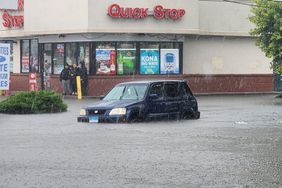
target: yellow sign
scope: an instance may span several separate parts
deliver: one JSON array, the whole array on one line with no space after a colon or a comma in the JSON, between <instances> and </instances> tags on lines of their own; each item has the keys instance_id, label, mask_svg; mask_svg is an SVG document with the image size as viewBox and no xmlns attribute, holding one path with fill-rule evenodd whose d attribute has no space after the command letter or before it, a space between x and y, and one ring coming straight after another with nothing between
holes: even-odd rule
<instances>
[{"instance_id":1,"label":"yellow sign","mask_svg":"<svg viewBox=\"0 0 282 188\"><path fill-rule=\"evenodd\" d=\"M81 83L81 79L80 76L78 76L76 77L77 85L77 97L79 100L82 99Z\"/></svg>"}]
</instances>

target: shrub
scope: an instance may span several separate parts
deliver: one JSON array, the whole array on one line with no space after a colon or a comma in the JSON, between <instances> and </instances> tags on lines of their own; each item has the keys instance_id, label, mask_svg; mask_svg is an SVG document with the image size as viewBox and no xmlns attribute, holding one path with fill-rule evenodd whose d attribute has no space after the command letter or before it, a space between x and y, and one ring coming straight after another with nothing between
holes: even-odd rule
<instances>
[{"instance_id":1,"label":"shrub","mask_svg":"<svg viewBox=\"0 0 282 188\"><path fill-rule=\"evenodd\" d=\"M0 102L0 113L19 114L23 114L44 113L50 113L63 112L67 110L67 105L63 103L62 96L61 94L56 93L52 91L39 91L37 92L20 92L14 95L9 96L6 100Z\"/></svg>"}]
</instances>

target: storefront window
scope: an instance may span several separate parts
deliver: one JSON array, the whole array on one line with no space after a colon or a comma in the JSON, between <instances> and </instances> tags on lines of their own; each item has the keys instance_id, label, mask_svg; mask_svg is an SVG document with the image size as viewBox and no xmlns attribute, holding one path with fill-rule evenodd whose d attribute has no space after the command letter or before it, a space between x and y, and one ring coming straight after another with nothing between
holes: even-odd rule
<instances>
[{"instance_id":1,"label":"storefront window","mask_svg":"<svg viewBox=\"0 0 282 188\"><path fill-rule=\"evenodd\" d=\"M90 64L90 48L89 43L79 43L79 53L78 55L79 67L81 67L81 64L83 61L87 70L88 75L89 74L90 66L89 68Z\"/></svg>"},{"instance_id":2,"label":"storefront window","mask_svg":"<svg viewBox=\"0 0 282 188\"><path fill-rule=\"evenodd\" d=\"M159 44L155 43L141 43L140 54L140 74L159 74L160 64L159 48Z\"/></svg>"},{"instance_id":3,"label":"storefront window","mask_svg":"<svg viewBox=\"0 0 282 188\"><path fill-rule=\"evenodd\" d=\"M175 45L179 46L177 45L178 43L164 42L163 41L160 45L161 48L170 49L176 48L174 47Z\"/></svg>"},{"instance_id":4,"label":"storefront window","mask_svg":"<svg viewBox=\"0 0 282 188\"><path fill-rule=\"evenodd\" d=\"M116 74L116 54L115 47L114 43L98 43L96 47L96 74L101 75L99 74L114 75Z\"/></svg>"},{"instance_id":5,"label":"storefront window","mask_svg":"<svg viewBox=\"0 0 282 188\"><path fill-rule=\"evenodd\" d=\"M130 75L135 73L136 63L136 44L134 43L118 43L117 50L117 71L118 75Z\"/></svg>"},{"instance_id":6,"label":"storefront window","mask_svg":"<svg viewBox=\"0 0 282 188\"><path fill-rule=\"evenodd\" d=\"M48 73L46 74L51 74L52 72L52 67L51 62L52 64L52 44L44 44L44 72Z\"/></svg>"},{"instance_id":7,"label":"storefront window","mask_svg":"<svg viewBox=\"0 0 282 188\"><path fill-rule=\"evenodd\" d=\"M38 40L34 39L32 40L22 40L21 43L21 72L24 73L34 72L38 72L39 68L38 53Z\"/></svg>"},{"instance_id":8,"label":"storefront window","mask_svg":"<svg viewBox=\"0 0 282 188\"><path fill-rule=\"evenodd\" d=\"M30 72L38 72L39 68L38 53L38 41L36 40L31 40L31 48L30 53L31 51L30 60L30 68L31 68Z\"/></svg>"},{"instance_id":9,"label":"storefront window","mask_svg":"<svg viewBox=\"0 0 282 188\"><path fill-rule=\"evenodd\" d=\"M56 74L60 74L62 70L64 67L64 44L55 44L54 47L54 55L53 60L54 72L52 73Z\"/></svg>"},{"instance_id":10,"label":"storefront window","mask_svg":"<svg viewBox=\"0 0 282 188\"><path fill-rule=\"evenodd\" d=\"M75 43L66 43L66 63L71 66L74 64L77 64L77 44Z\"/></svg>"},{"instance_id":11,"label":"storefront window","mask_svg":"<svg viewBox=\"0 0 282 188\"><path fill-rule=\"evenodd\" d=\"M22 40L21 43L21 72L26 73L30 72L29 71L30 58L29 60L30 53L29 55L30 47L30 41L28 40Z\"/></svg>"},{"instance_id":12,"label":"storefront window","mask_svg":"<svg viewBox=\"0 0 282 188\"><path fill-rule=\"evenodd\" d=\"M80 67L84 61L88 74L93 73L100 75L131 75L136 73L137 66L141 75L166 74L180 74L180 43L166 42L92 42L94 43L86 42L81 42L79 43L70 43L44 44L43 52L44 58L44 68L47 74L60 74L61 71L66 63L70 65L76 64ZM38 51L32 50L38 48L38 44L32 41L27 40L22 42L22 60L29 56L30 51L30 58L25 59L27 66L22 67L22 71L29 72L29 68L34 71L38 71L38 66L32 66L31 67L31 58L35 65L38 64L38 59L34 60L33 56L38 57ZM91 55L93 52L93 60Z\"/></svg>"}]
</instances>

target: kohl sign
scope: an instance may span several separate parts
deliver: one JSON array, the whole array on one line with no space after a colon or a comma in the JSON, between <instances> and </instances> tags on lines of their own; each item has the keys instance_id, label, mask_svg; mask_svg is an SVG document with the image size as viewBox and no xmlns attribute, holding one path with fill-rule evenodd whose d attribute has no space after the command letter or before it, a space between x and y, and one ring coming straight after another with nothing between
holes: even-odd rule
<instances>
[{"instance_id":1,"label":"kohl sign","mask_svg":"<svg viewBox=\"0 0 282 188\"><path fill-rule=\"evenodd\" d=\"M185 14L185 10L183 9L174 9L164 8L163 6L159 5L155 6L152 11L148 9L150 8L137 8L139 7L134 8L122 7L117 4L113 4L109 6L108 11L108 15L113 18L118 18L137 19L144 19L150 16L152 16L156 19L160 20L165 19L177 20L184 16Z\"/></svg>"},{"instance_id":2,"label":"kohl sign","mask_svg":"<svg viewBox=\"0 0 282 188\"><path fill-rule=\"evenodd\" d=\"M4 43L0 43L0 90L9 90L10 71L9 69L10 59L10 44Z\"/></svg>"}]
</instances>

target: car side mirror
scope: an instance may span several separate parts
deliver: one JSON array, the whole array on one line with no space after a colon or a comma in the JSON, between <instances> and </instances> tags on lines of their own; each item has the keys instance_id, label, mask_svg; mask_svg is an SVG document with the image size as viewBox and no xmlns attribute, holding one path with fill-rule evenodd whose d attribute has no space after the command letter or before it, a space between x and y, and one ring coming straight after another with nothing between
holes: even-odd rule
<instances>
[{"instance_id":1,"label":"car side mirror","mask_svg":"<svg viewBox=\"0 0 282 188\"><path fill-rule=\"evenodd\" d=\"M102 94L99 98L101 99L99 100L103 100L105 96L103 95Z\"/></svg>"},{"instance_id":2,"label":"car side mirror","mask_svg":"<svg viewBox=\"0 0 282 188\"><path fill-rule=\"evenodd\" d=\"M159 98L157 94L150 94L149 97L149 99L154 100L158 99Z\"/></svg>"}]
</instances>

